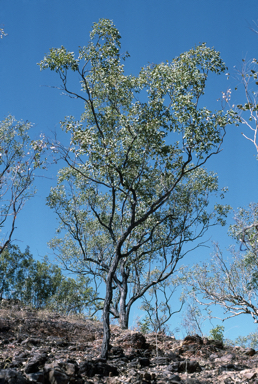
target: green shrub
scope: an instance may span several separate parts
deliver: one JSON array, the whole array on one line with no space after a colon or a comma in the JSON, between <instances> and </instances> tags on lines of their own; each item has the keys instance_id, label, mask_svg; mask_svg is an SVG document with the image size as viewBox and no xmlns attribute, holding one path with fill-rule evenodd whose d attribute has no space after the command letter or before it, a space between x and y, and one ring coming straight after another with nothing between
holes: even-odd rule
<instances>
[{"instance_id":1,"label":"green shrub","mask_svg":"<svg viewBox=\"0 0 258 384\"><path fill-rule=\"evenodd\" d=\"M224 331L225 327L223 326L221 326L217 325L217 326L211 329L210 332L209 338L215 340L217 340L223 342L224 335Z\"/></svg>"}]
</instances>

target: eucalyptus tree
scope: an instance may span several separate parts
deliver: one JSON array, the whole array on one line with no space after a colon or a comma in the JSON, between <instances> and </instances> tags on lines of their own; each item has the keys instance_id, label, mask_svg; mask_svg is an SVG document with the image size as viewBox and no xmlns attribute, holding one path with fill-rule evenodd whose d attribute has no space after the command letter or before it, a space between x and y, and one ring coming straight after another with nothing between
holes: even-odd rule
<instances>
[{"instance_id":1,"label":"eucalyptus tree","mask_svg":"<svg viewBox=\"0 0 258 384\"><path fill-rule=\"evenodd\" d=\"M42 262L34 260L28 246L23 253L17 245L9 244L0 255L0 300L4 299L18 299L25 304L38 309L45 308L65 313L81 313L87 311L89 313L91 308L87 304L93 297L93 291L89 284L89 278L80 275L78 279L71 278L63 275L61 269L56 265L50 263L46 257Z\"/></svg>"},{"instance_id":2,"label":"eucalyptus tree","mask_svg":"<svg viewBox=\"0 0 258 384\"><path fill-rule=\"evenodd\" d=\"M34 150L31 144L28 132L31 127L31 123L20 121L16 121L14 117L9 115L4 120L0 122L0 207L0 234L3 230L3 234L0 239L0 254L11 241L16 225L17 216L23 207L25 203L35 192L32 188L36 168L40 166L41 162L39 152Z\"/></svg>"},{"instance_id":3,"label":"eucalyptus tree","mask_svg":"<svg viewBox=\"0 0 258 384\"><path fill-rule=\"evenodd\" d=\"M107 357L110 335L109 316L115 306L117 288L121 312L126 313L123 307L128 291L128 283L132 281L137 293L137 286L141 288L141 281L146 281L145 290L159 282L148 280L148 266L158 265L161 272L159 276L160 281L170 276L182 254L183 244L202 234L213 220L223 221L227 207L218 204L211 216L207 211L209 193L218 191L217 177L201 168L212 155L219 153L227 124L232 122L234 115L231 111L212 111L198 104L204 94L208 73L221 74L226 68L218 52L201 44L169 62L148 65L140 70L138 76L125 75L123 61L129 54L121 55L121 35L110 20L102 19L93 25L88 45L79 49L79 57L63 48L52 48L39 64L42 70L49 69L57 72L61 80L61 88L70 96L84 102L84 110L79 120L69 115L61 124L64 131L70 134L70 143L67 148L57 141L50 146L67 164L59 171L58 184L50 193L48 203L58 214L61 224L60 230L61 239L54 240L53 247L65 253L64 262L70 268L69 257L76 259L78 268L103 279L106 287L103 308L103 321L104 333L101 356ZM80 80L80 89L68 86L68 71L75 72ZM62 231L68 231L65 240ZM199 223L201 228L196 232Z\"/></svg>"},{"instance_id":4,"label":"eucalyptus tree","mask_svg":"<svg viewBox=\"0 0 258 384\"><path fill-rule=\"evenodd\" d=\"M40 164L40 155L33 150L28 133L31 126L30 122L16 121L13 116L9 115L0 122L0 255L10 243L15 229L17 216L23 207L25 203L34 193L31 188L34 178L34 171ZM1 27L0 29L0 40L7 35Z\"/></svg>"}]
</instances>

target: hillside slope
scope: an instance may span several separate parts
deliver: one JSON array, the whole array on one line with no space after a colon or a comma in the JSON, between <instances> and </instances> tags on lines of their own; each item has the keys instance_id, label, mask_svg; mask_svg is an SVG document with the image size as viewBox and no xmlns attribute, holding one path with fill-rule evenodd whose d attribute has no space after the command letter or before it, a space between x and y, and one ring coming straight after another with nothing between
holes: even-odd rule
<instances>
[{"instance_id":1,"label":"hillside slope","mask_svg":"<svg viewBox=\"0 0 258 384\"><path fill-rule=\"evenodd\" d=\"M102 324L72 316L65 317L51 312L33 310L7 300L3 300L0 305L0 384L18 384L33 383L56 384L80 384L107 383L114 384L135 383L155 384L186 383L190 384L207 383L258 383L258 355L254 350L237 347L225 347L219 342L197 336L187 336L184 340L180 341L161 333L144 335L138 332L121 330L118 326L112 326L111 347L108 360L99 358L102 340Z\"/></svg>"}]
</instances>

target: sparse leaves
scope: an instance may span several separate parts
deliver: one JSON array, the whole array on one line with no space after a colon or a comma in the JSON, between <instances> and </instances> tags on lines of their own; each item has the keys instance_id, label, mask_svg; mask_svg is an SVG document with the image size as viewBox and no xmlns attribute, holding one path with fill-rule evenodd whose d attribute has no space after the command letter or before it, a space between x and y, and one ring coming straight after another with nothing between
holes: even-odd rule
<instances>
[{"instance_id":1,"label":"sparse leaves","mask_svg":"<svg viewBox=\"0 0 258 384\"><path fill-rule=\"evenodd\" d=\"M257 89L258 81L257 83L258 67L258 63L256 59L254 59L250 62L243 61L242 69L238 71L239 78L244 88L246 102L241 104L237 105L238 118L239 122L248 127L251 135L243 133L242 134L245 138L253 143L258 153L258 144L257 140L258 124L258 111L257 96L258 94Z\"/></svg>"},{"instance_id":2,"label":"sparse leaves","mask_svg":"<svg viewBox=\"0 0 258 384\"><path fill-rule=\"evenodd\" d=\"M0 204L0 230L1 234L0 243L0 254L6 246L10 243L12 235L14 231L16 218L25 203L35 192L32 188L32 184L34 179L34 172L41 164L40 156L38 152L34 150L30 143L30 139L28 134L31 124L26 122L17 122L12 116L8 116L7 118L0 122Z\"/></svg>"},{"instance_id":3,"label":"sparse leaves","mask_svg":"<svg viewBox=\"0 0 258 384\"><path fill-rule=\"evenodd\" d=\"M205 263L194 265L188 272L184 272L183 281L188 285L190 289L189 293L197 302L207 308L215 304L222 307L226 316L225 319L243 314L247 314L253 317L255 323L258 322L257 283L257 278L258 274L257 269L258 240L257 221L257 204L250 204L249 209L240 209L235 216L235 224L231 226L230 231L231 236L236 240L239 248L231 246L230 251L230 259L225 259L218 245L215 246L215 252L209 263Z\"/></svg>"}]
</instances>

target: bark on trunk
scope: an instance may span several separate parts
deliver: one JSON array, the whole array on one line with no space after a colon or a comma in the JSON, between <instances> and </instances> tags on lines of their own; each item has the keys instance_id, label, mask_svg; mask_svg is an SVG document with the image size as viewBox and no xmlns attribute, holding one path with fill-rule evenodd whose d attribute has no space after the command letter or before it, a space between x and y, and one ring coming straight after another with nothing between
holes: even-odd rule
<instances>
[{"instance_id":1,"label":"bark on trunk","mask_svg":"<svg viewBox=\"0 0 258 384\"><path fill-rule=\"evenodd\" d=\"M129 312L127 313L126 307L126 303L128 288L127 279L128 281L128 274L124 271L123 270L122 277L122 286L120 299L120 303L119 308L120 306L119 313L119 324L122 330L123 329L128 329Z\"/></svg>"},{"instance_id":2,"label":"bark on trunk","mask_svg":"<svg viewBox=\"0 0 258 384\"><path fill-rule=\"evenodd\" d=\"M125 312L121 313L121 312L120 310L119 322L120 328L123 329L128 329L129 317L127 313Z\"/></svg>"},{"instance_id":3,"label":"bark on trunk","mask_svg":"<svg viewBox=\"0 0 258 384\"><path fill-rule=\"evenodd\" d=\"M112 300L112 285L114 274L117 268L119 261L119 256L120 255L116 254L108 274L106 281L106 294L104 303L103 314L103 339L101 353L101 357L105 359L109 358L108 357L109 346L110 336L110 308Z\"/></svg>"},{"instance_id":4,"label":"bark on trunk","mask_svg":"<svg viewBox=\"0 0 258 384\"><path fill-rule=\"evenodd\" d=\"M105 359L109 358L108 357L108 355L110 336L110 321L109 317L110 315L109 310L110 312L110 306L112 299L112 276L110 272L109 274L106 281L106 294L104 303L103 314L103 339L101 353L101 357Z\"/></svg>"}]
</instances>

